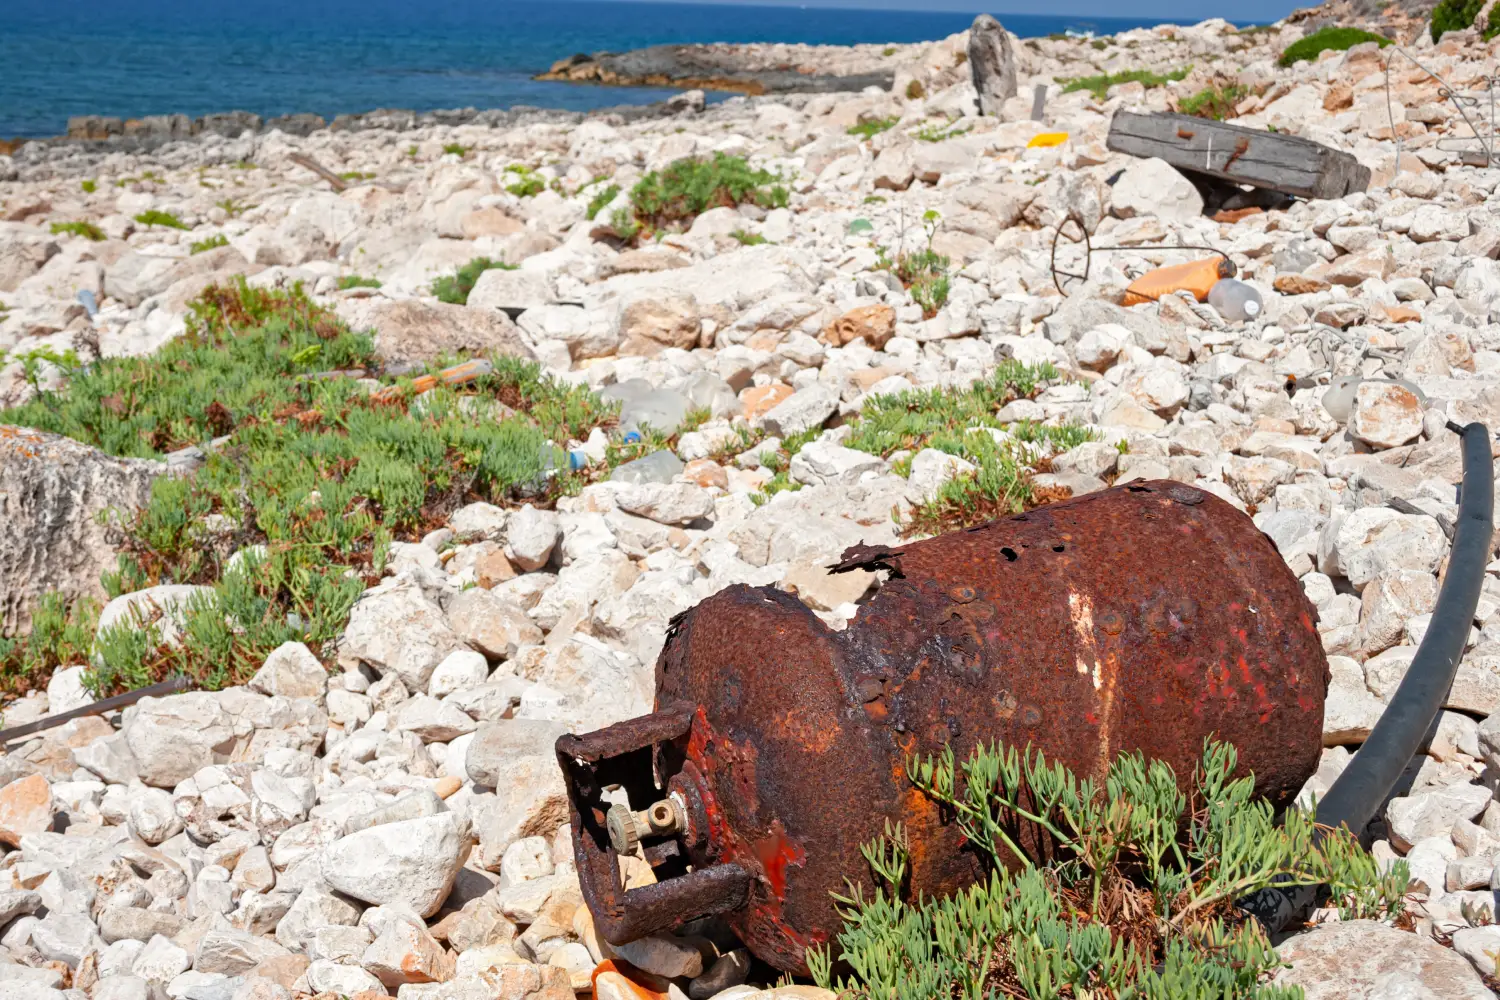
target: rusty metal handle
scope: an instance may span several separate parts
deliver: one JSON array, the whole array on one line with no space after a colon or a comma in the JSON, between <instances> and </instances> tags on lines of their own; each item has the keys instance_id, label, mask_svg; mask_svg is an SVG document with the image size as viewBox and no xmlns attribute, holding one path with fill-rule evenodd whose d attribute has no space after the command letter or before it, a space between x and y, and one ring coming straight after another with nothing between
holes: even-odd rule
<instances>
[{"instance_id":1,"label":"rusty metal handle","mask_svg":"<svg viewBox=\"0 0 1500 1000\"><path fill-rule=\"evenodd\" d=\"M612 944L623 944L700 917L739 909L746 901L752 876L737 864L715 864L647 886L624 890L618 854L611 844L602 794L611 776L611 765L623 758L688 736L694 711L688 706L675 706L636 719L628 720L586 735L566 734L557 740L556 751L568 794L575 860L583 896L589 902L597 930Z\"/></svg>"}]
</instances>

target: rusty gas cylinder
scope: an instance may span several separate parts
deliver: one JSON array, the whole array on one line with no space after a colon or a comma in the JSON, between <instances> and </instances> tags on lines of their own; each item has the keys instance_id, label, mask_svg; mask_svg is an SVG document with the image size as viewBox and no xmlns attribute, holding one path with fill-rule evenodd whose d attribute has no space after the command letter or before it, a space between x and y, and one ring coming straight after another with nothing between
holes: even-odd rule
<instances>
[{"instance_id":1,"label":"rusty gas cylinder","mask_svg":"<svg viewBox=\"0 0 1500 1000\"><path fill-rule=\"evenodd\" d=\"M1213 495L1185 484L1159 481L1128 485L894 549L857 546L835 570L884 568L889 579L844 631L832 631L794 596L769 588L729 587L674 620L656 671L657 712L589 734L560 738L557 751L570 794L577 866L584 894L603 936L618 944L706 914L722 914L756 956L783 970L805 971L804 949L832 938L841 925L830 893L872 879L858 848L898 820L908 831L911 892L943 895L971 883L983 870L953 824L906 779L905 760L950 746L963 758L981 741L1036 746L1083 777L1101 778L1116 754L1136 750L1165 761L1188 783L1209 736L1235 744L1242 770L1254 771L1257 793L1279 808L1288 804L1318 764L1328 669L1309 600L1269 539L1244 515ZM642 852L657 872L657 884L623 891L618 854Z\"/></svg>"}]
</instances>

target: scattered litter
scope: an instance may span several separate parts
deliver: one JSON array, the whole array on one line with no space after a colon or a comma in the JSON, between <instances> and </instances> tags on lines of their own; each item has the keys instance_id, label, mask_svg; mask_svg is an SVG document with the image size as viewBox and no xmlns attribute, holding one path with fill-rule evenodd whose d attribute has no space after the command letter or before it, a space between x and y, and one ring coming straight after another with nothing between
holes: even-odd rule
<instances>
[{"instance_id":1,"label":"scattered litter","mask_svg":"<svg viewBox=\"0 0 1500 1000\"><path fill-rule=\"evenodd\" d=\"M1049 148L1059 146L1066 142L1070 134L1066 132L1050 132L1048 133L1040 133L1033 137L1027 144L1027 148Z\"/></svg>"}]
</instances>

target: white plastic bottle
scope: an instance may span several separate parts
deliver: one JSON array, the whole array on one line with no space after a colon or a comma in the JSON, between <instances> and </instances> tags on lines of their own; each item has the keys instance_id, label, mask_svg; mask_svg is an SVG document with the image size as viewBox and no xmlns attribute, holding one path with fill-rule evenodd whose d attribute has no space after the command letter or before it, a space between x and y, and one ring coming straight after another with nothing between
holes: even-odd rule
<instances>
[{"instance_id":1,"label":"white plastic bottle","mask_svg":"<svg viewBox=\"0 0 1500 1000\"><path fill-rule=\"evenodd\" d=\"M1253 320L1262 312L1263 304L1260 294L1252 285L1232 278L1218 280L1211 288L1208 295L1208 302L1226 322L1241 322Z\"/></svg>"}]
</instances>

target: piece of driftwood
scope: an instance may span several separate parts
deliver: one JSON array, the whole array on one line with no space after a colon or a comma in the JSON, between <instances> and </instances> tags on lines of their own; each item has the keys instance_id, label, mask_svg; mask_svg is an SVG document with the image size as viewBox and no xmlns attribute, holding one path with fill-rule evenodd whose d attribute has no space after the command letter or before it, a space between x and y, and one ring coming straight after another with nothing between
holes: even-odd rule
<instances>
[{"instance_id":1,"label":"piece of driftwood","mask_svg":"<svg viewBox=\"0 0 1500 1000\"><path fill-rule=\"evenodd\" d=\"M1107 139L1107 149L1142 157L1157 157L1186 172L1191 171L1233 183L1268 189L1306 198L1333 199L1367 189L1371 172L1351 155L1304 138L1174 113L1141 114L1121 111L1114 116Z\"/></svg>"},{"instance_id":2,"label":"piece of driftwood","mask_svg":"<svg viewBox=\"0 0 1500 1000\"><path fill-rule=\"evenodd\" d=\"M160 683L101 700L69 711L56 714L25 724L0 731L0 745L8 744L19 738L59 726L78 718L101 714L133 705L144 698L169 695L187 689L192 683L186 678L178 676Z\"/></svg>"},{"instance_id":3,"label":"piece of driftwood","mask_svg":"<svg viewBox=\"0 0 1500 1000\"><path fill-rule=\"evenodd\" d=\"M316 174L329 183L335 192L342 192L348 188L348 182L338 175L311 158L301 153L291 153L287 156L292 162Z\"/></svg>"}]
</instances>

